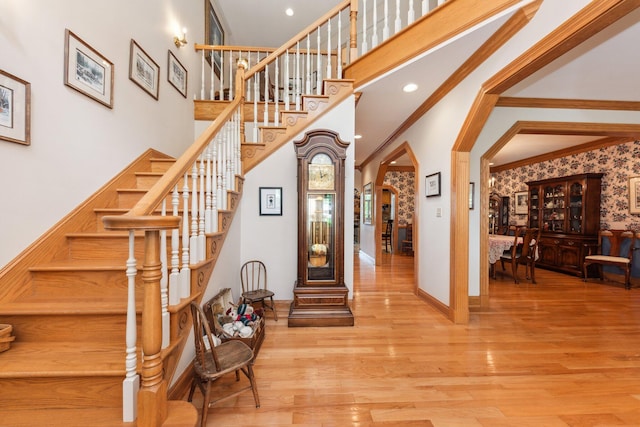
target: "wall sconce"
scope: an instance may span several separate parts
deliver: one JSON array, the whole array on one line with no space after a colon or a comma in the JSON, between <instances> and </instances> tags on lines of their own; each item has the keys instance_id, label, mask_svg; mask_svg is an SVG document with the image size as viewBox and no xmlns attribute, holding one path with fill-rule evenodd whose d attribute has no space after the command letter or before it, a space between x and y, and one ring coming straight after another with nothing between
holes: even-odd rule
<instances>
[{"instance_id":1,"label":"wall sconce","mask_svg":"<svg viewBox=\"0 0 640 427\"><path fill-rule=\"evenodd\" d=\"M174 43L178 49L179 48L182 47L188 43L186 39L186 32L187 32L186 28L183 28L182 31L182 38L181 38L178 36L174 36Z\"/></svg>"}]
</instances>

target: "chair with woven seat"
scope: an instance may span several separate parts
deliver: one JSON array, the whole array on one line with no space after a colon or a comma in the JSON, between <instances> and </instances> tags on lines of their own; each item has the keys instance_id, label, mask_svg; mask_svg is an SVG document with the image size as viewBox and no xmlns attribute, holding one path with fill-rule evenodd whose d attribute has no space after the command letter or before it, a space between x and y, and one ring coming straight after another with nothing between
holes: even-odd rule
<instances>
[{"instance_id":1,"label":"chair with woven seat","mask_svg":"<svg viewBox=\"0 0 640 427\"><path fill-rule=\"evenodd\" d=\"M389 219L386 224L386 227L385 232L382 233L382 243L384 244L385 248L385 252L389 252L389 248L393 249L392 238L393 224L393 220Z\"/></svg>"},{"instance_id":2,"label":"chair with woven seat","mask_svg":"<svg viewBox=\"0 0 640 427\"><path fill-rule=\"evenodd\" d=\"M215 345L213 335L203 309L194 301L190 306L192 315L195 345L194 373L188 399L191 403L196 386L200 389L204 397L201 413L201 427L205 427L209 408L216 403L236 396L248 390L252 390L256 408L260 407L259 398L252 366L253 352L246 344L238 340L231 340ZM221 377L227 374L235 373L237 382L240 380L239 372L243 373L249 381L248 385L225 396L212 401L212 384Z\"/></svg>"},{"instance_id":3,"label":"chair with woven seat","mask_svg":"<svg viewBox=\"0 0 640 427\"><path fill-rule=\"evenodd\" d=\"M260 303L264 309L270 309L274 314L274 320L278 320L276 307L273 298L275 293L267 289L267 272L264 262L257 260L251 260L244 263L240 272L242 288L242 303L249 304ZM265 302L269 299L270 303Z\"/></svg>"},{"instance_id":4,"label":"chair with woven seat","mask_svg":"<svg viewBox=\"0 0 640 427\"><path fill-rule=\"evenodd\" d=\"M630 289L630 275L635 244L635 233L630 230L600 230L598 233L598 245L595 253L591 253L591 248L583 263L583 281L587 280L588 267L593 264L598 266L600 280L604 280L604 266L616 267L624 272L625 277L624 282L625 289Z\"/></svg>"},{"instance_id":5,"label":"chair with woven seat","mask_svg":"<svg viewBox=\"0 0 640 427\"><path fill-rule=\"evenodd\" d=\"M537 257L537 249L541 234L540 228L530 228L518 227L514 237L514 244L509 252L505 252L500 258L503 272L505 269L505 262L511 263L514 283L519 284L519 279L517 273L518 265L525 264L525 274L527 279L530 279L533 284L536 284L535 275L535 265ZM521 243L518 241L522 239Z\"/></svg>"}]
</instances>

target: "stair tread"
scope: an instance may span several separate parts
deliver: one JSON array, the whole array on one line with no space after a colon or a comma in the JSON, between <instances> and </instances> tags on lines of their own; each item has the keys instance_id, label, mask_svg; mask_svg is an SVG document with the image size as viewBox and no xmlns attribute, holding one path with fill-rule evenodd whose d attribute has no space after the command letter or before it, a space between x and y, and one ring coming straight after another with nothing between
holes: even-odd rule
<instances>
[{"instance_id":1,"label":"stair tread","mask_svg":"<svg viewBox=\"0 0 640 427\"><path fill-rule=\"evenodd\" d=\"M2 353L0 367L0 378L45 377L72 376L125 376L125 343L96 341L79 343L73 342L26 342L14 341L8 351Z\"/></svg>"},{"instance_id":2,"label":"stair tread","mask_svg":"<svg viewBox=\"0 0 640 427\"><path fill-rule=\"evenodd\" d=\"M114 270L112 271L126 270L126 264L111 260L105 260L98 259L94 260L58 260L39 264L29 268L29 270L33 272L38 271L66 271L72 269L72 270L87 271L93 271Z\"/></svg>"},{"instance_id":3,"label":"stair tread","mask_svg":"<svg viewBox=\"0 0 640 427\"><path fill-rule=\"evenodd\" d=\"M97 427L135 427L137 422L122 422L122 407L108 408L64 409L39 409L35 406L24 410L14 410L3 412L3 424L15 427L31 427L35 425L58 427L84 427L88 426ZM198 412L194 405L185 401L169 401L166 421L161 426L166 427L194 427L198 420Z\"/></svg>"},{"instance_id":4,"label":"stair tread","mask_svg":"<svg viewBox=\"0 0 640 427\"><path fill-rule=\"evenodd\" d=\"M72 300L66 295L64 301L54 301L50 298L41 301L35 300L31 297L29 300L8 302L0 304L0 314L5 315L30 315L37 314L42 315L81 314L121 314L126 313L127 302L126 298L116 299L105 299L99 300L94 297L88 298L79 298ZM136 301L137 305L141 305L141 302Z\"/></svg>"}]
</instances>

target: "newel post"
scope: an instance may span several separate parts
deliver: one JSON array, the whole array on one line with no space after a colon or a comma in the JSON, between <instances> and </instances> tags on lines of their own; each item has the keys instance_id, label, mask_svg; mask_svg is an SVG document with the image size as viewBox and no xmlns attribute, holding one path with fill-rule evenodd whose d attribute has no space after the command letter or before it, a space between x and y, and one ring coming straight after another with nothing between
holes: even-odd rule
<instances>
[{"instance_id":1,"label":"newel post","mask_svg":"<svg viewBox=\"0 0 640 427\"><path fill-rule=\"evenodd\" d=\"M163 362L161 356L162 331L161 294L160 280L162 275L160 257L160 230L145 230L145 255L142 276L142 280L144 287L144 294L142 318L142 343L143 353L141 375L141 388L138 394L138 426L161 426L167 416L167 385L163 375Z\"/></svg>"}]
</instances>

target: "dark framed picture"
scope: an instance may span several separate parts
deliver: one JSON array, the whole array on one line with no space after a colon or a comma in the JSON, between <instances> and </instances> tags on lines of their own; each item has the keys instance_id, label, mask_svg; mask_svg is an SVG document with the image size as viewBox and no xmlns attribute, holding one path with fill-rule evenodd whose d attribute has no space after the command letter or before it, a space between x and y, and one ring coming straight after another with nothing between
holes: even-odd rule
<instances>
[{"instance_id":1,"label":"dark framed picture","mask_svg":"<svg viewBox=\"0 0 640 427\"><path fill-rule=\"evenodd\" d=\"M260 216L271 215L282 216L282 187L259 187L259 212Z\"/></svg>"},{"instance_id":2,"label":"dark framed picture","mask_svg":"<svg viewBox=\"0 0 640 427\"><path fill-rule=\"evenodd\" d=\"M65 41L64 84L93 99L110 108L113 107L114 66L110 61L68 29L65 29Z\"/></svg>"},{"instance_id":3,"label":"dark framed picture","mask_svg":"<svg viewBox=\"0 0 640 427\"><path fill-rule=\"evenodd\" d=\"M523 191L514 193L515 201L515 214L528 214L528 191Z\"/></svg>"},{"instance_id":4,"label":"dark framed picture","mask_svg":"<svg viewBox=\"0 0 640 427\"><path fill-rule=\"evenodd\" d=\"M363 213L363 220L364 224L372 224L372 216L373 208L372 210L373 192L373 184L370 182L363 187L363 191L362 195L363 205L362 209Z\"/></svg>"},{"instance_id":5,"label":"dark framed picture","mask_svg":"<svg viewBox=\"0 0 640 427\"><path fill-rule=\"evenodd\" d=\"M170 50L168 52L167 78L168 82L186 98L187 96L187 70L180 62Z\"/></svg>"},{"instance_id":6,"label":"dark framed picture","mask_svg":"<svg viewBox=\"0 0 640 427\"><path fill-rule=\"evenodd\" d=\"M25 145L30 145L30 83L29 83L0 69L0 140L8 141Z\"/></svg>"},{"instance_id":7,"label":"dark framed picture","mask_svg":"<svg viewBox=\"0 0 640 427\"><path fill-rule=\"evenodd\" d=\"M129 78L152 97L157 100L159 96L159 78L160 66L131 38L130 47L130 57Z\"/></svg>"},{"instance_id":8,"label":"dark framed picture","mask_svg":"<svg viewBox=\"0 0 640 427\"><path fill-rule=\"evenodd\" d=\"M469 189L469 209L472 210L474 209L474 196L475 184L474 182L470 182Z\"/></svg>"},{"instance_id":9,"label":"dark framed picture","mask_svg":"<svg viewBox=\"0 0 640 427\"><path fill-rule=\"evenodd\" d=\"M224 32L210 0L205 0L205 45L224 45ZM222 65L222 61L221 52L211 51L211 55L206 55L206 59L213 68L216 75L219 79Z\"/></svg>"},{"instance_id":10,"label":"dark framed picture","mask_svg":"<svg viewBox=\"0 0 640 427\"><path fill-rule=\"evenodd\" d=\"M425 176L425 191L426 197L435 197L441 195L441 176L440 172L439 172Z\"/></svg>"},{"instance_id":11,"label":"dark framed picture","mask_svg":"<svg viewBox=\"0 0 640 427\"><path fill-rule=\"evenodd\" d=\"M629 180L629 214L640 214L640 177L631 177Z\"/></svg>"}]
</instances>

